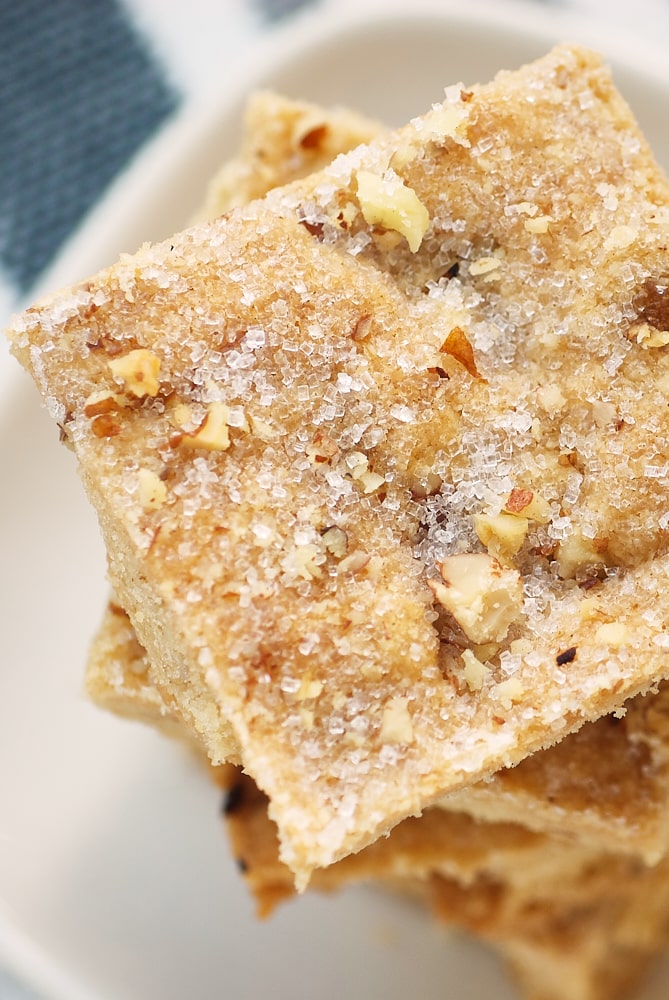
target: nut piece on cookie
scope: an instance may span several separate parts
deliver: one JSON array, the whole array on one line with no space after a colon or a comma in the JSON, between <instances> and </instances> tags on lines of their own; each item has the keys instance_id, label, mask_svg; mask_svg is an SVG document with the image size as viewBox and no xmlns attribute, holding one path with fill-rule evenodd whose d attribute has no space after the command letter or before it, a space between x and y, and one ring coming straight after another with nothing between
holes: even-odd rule
<instances>
[{"instance_id":1,"label":"nut piece on cookie","mask_svg":"<svg viewBox=\"0 0 669 1000\"><path fill-rule=\"evenodd\" d=\"M165 484L156 473L149 469L145 468L140 468L138 472L138 491L140 503L145 510L151 510L159 508L165 501L167 497L167 489Z\"/></svg>"},{"instance_id":2,"label":"nut piece on cookie","mask_svg":"<svg viewBox=\"0 0 669 1000\"><path fill-rule=\"evenodd\" d=\"M528 533L529 523L528 518L503 511L495 515L480 513L474 517L474 528L480 540L488 549L490 554L500 559L507 559L517 554L521 548Z\"/></svg>"},{"instance_id":3,"label":"nut piece on cookie","mask_svg":"<svg viewBox=\"0 0 669 1000\"><path fill-rule=\"evenodd\" d=\"M192 448L199 448L211 451L220 451L227 450L230 445L230 441L228 429L229 409L224 403L214 402L208 405L207 413L203 422L195 433L191 435L184 435L181 442L184 446Z\"/></svg>"},{"instance_id":4,"label":"nut piece on cookie","mask_svg":"<svg viewBox=\"0 0 669 1000\"><path fill-rule=\"evenodd\" d=\"M384 707L380 736L382 743L397 743L410 744L413 739L413 727L407 705L407 699L403 697L395 697Z\"/></svg>"},{"instance_id":5,"label":"nut piece on cookie","mask_svg":"<svg viewBox=\"0 0 669 1000\"><path fill-rule=\"evenodd\" d=\"M471 649L464 649L461 655L463 665L462 674L465 682L470 691L480 691L483 687L486 680L490 673L490 668L477 657Z\"/></svg>"},{"instance_id":6,"label":"nut piece on cookie","mask_svg":"<svg viewBox=\"0 0 669 1000\"><path fill-rule=\"evenodd\" d=\"M360 170L357 175L357 189L358 199L364 219L370 225L379 225L399 233L406 238L409 248L413 253L417 252L430 223L429 213L413 189L407 186L398 175L391 171L381 176L370 171Z\"/></svg>"},{"instance_id":7,"label":"nut piece on cookie","mask_svg":"<svg viewBox=\"0 0 669 1000\"><path fill-rule=\"evenodd\" d=\"M133 350L126 354L117 358L111 359L108 363L113 375L123 381L125 390L132 395L138 398L142 398L146 396L154 397L158 394L159 384L160 359L149 350L141 348Z\"/></svg>"},{"instance_id":8,"label":"nut piece on cookie","mask_svg":"<svg viewBox=\"0 0 669 1000\"><path fill-rule=\"evenodd\" d=\"M660 330L648 323L640 323L631 327L629 333L629 339L634 340L644 349L664 347L669 344L669 331L665 330Z\"/></svg>"},{"instance_id":9,"label":"nut piece on cookie","mask_svg":"<svg viewBox=\"0 0 669 1000\"><path fill-rule=\"evenodd\" d=\"M522 585L520 575L515 570L504 568L498 560L484 553L466 553L448 557L438 564L443 583L430 580L429 585L440 604L451 613L471 641L477 643L498 642L504 639L512 622L519 617L522 605Z\"/></svg>"}]
</instances>

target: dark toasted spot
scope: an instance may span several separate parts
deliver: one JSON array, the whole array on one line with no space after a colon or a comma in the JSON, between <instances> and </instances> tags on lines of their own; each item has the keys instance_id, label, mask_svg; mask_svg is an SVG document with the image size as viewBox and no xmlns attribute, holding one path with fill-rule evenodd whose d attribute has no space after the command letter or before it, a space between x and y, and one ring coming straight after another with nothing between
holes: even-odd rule
<instances>
[{"instance_id":1,"label":"dark toasted spot","mask_svg":"<svg viewBox=\"0 0 669 1000\"><path fill-rule=\"evenodd\" d=\"M317 150L325 140L329 131L327 124L323 123L312 128L301 137L299 143L302 149Z\"/></svg>"},{"instance_id":2,"label":"dark toasted spot","mask_svg":"<svg viewBox=\"0 0 669 1000\"><path fill-rule=\"evenodd\" d=\"M660 331L669 331L669 276L664 276L659 279L647 279L644 284L634 303L639 319Z\"/></svg>"},{"instance_id":3,"label":"dark toasted spot","mask_svg":"<svg viewBox=\"0 0 669 1000\"><path fill-rule=\"evenodd\" d=\"M324 227L324 223L322 222L313 223L303 218L300 223L311 235L317 238L322 238Z\"/></svg>"},{"instance_id":4,"label":"dark toasted spot","mask_svg":"<svg viewBox=\"0 0 669 1000\"><path fill-rule=\"evenodd\" d=\"M229 816L234 814L242 808L244 804L245 794L244 786L242 782L238 782L230 787L225 793L222 805L222 811L225 816Z\"/></svg>"}]
</instances>

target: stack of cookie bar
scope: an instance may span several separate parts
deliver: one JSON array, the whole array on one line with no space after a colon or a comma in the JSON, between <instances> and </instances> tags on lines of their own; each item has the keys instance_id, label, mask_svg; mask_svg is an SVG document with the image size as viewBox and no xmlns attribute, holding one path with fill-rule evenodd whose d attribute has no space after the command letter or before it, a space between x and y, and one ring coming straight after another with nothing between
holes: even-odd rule
<instances>
[{"instance_id":1,"label":"stack of cookie bar","mask_svg":"<svg viewBox=\"0 0 669 1000\"><path fill-rule=\"evenodd\" d=\"M425 116L392 133L359 118L260 97L251 114L246 150L215 185L235 210L131 256L85 283L44 300L15 320L9 337L73 448L107 543L114 599L92 652L88 687L99 702L186 735L217 764L241 764L246 774L228 773L230 835L262 911L309 882L328 889L353 879L377 879L426 896L438 915L491 941L507 955L530 998L610 998L626 987L666 939L669 923L667 694L660 682L669 675L667 441L669 187L609 75L594 55L565 45L530 66L475 87L454 86Z\"/></svg>"}]
</instances>

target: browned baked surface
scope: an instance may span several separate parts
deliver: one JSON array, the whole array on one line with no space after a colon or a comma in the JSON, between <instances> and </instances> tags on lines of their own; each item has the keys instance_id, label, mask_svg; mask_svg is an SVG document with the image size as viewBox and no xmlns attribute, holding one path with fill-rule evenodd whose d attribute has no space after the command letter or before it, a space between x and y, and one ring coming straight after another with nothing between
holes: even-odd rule
<instances>
[{"instance_id":1,"label":"browned baked surface","mask_svg":"<svg viewBox=\"0 0 669 1000\"><path fill-rule=\"evenodd\" d=\"M268 795L281 832L283 856L304 882L313 866L330 864L441 796L558 739L648 687L667 672L663 453L666 318L664 300L668 189L630 115L595 56L564 47L530 67L470 90L454 89L430 115L343 158L317 176L123 261L77 289L52 297L17 319L9 336L76 450L109 547L111 579L153 663L161 665L160 690L203 738L214 761L237 753Z\"/></svg>"}]
</instances>

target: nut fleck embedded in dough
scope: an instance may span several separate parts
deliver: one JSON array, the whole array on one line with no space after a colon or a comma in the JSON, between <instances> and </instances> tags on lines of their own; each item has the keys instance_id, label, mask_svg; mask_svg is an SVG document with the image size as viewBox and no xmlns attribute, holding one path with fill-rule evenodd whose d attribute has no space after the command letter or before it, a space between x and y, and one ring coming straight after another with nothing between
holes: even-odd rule
<instances>
[{"instance_id":1,"label":"nut fleck embedded in dough","mask_svg":"<svg viewBox=\"0 0 669 1000\"><path fill-rule=\"evenodd\" d=\"M156 473L151 470L144 468L140 468L138 474L139 490L138 495L141 506L147 510L159 508L165 501L167 497L167 491L165 483L160 479Z\"/></svg>"},{"instance_id":2,"label":"nut fleck embedded in dough","mask_svg":"<svg viewBox=\"0 0 669 1000\"><path fill-rule=\"evenodd\" d=\"M469 109L463 104L455 104L445 103L439 106L435 106L431 112L426 116L421 128L421 136L436 142L440 142L449 138L465 148L469 148L471 144L468 137Z\"/></svg>"},{"instance_id":3,"label":"nut fleck embedded in dough","mask_svg":"<svg viewBox=\"0 0 669 1000\"><path fill-rule=\"evenodd\" d=\"M351 554L344 557L339 564L338 570L342 573L350 572L354 574L365 568L370 562L371 556L362 550L354 550Z\"/></svg>"},{"instance_id":4,"label":"nut fleck embedded in dough","mask_svg":"<svg viewBox=\"0 0 669 1000\"><path fill-rule=\"evenodd\" d=\"M436 598L453 616L471 641L477 643L498 642L505 638L511 624L519 617L522 606L522 580L517 571L503 567L496 558L484 553L469 553L450 556L438 565L443 583L432 580L428 582Z\"/></svg>"},{"instance_id":5,"label":"nut fleck embedded in dough","mask_svg":"<svg viewBox=\"0 0 669 1000\"><path fill-rule=\"evenodd\" d=\"M394 743L407 744L412 742L414 737L413 725L408 709L408 699L404 697L392 697L383 710L380 738L383 743Z\"/></svg>"},{"instance_id":6,"label":"nut fleck embedded in dough","mask_svg":"<svg viewBox=\"0 0 669 1000\"><path fill-rule=\"evenodd\" d=\"M306 456L312 464L324 464L337 455L339 448L335 441L325 431L318 431L313 440L307 447L305 452Z\"/></svg>"},{"instance_id":7,"label":"nut fleck embedded in dough","mask_svg":"<svg viewBox=\"0 0 669 1000\"><path fill-rule=\"evenodd\" d=\"M276 433L270 424L261 418L249 414L248 419L252 435L253 434L261 440L266 442L270 442L276 437Z\"/></svg>"},{"instance_id":8,"label":"nut fleck embedded in dough","mask_svg":"<svg viewBox=\"0 0 669 1000\"><path fill-rule=\"evenodd\" d=\"M84 408L84 415L90 418L117 411L124 406L124 398L107 390L99 390L90 394L85 403Z\"/></svg>"},{"instance_id":9,"label":"nut fleck embedded in dough","mask_svg":"<svg viewBox=\"0 0 669 1000\"><path fill-rule=\"evenodd\" d=\"M571 579L576 577L579 571L591 566L596 566L605 562L607 544L605 539L593 539L585 537L579 530L574 530L570 535L559 543L556 555L559 576L563 579Z\"/></svg>"},{"instance_id":10,"label":"nut fleck embedded in dough","mask_svg":"<svg viewBox=\"0 0 669 1000\"><path fill-rule=\"evenodd\" d=\"M361 452L350 452L345 459L345 463L350 473L351 477L355 480L360 479L368 470L368 460L366 455Z\"/></svg>"},{"instance_id":11,"label":"nut fleck embedded in dough","mask_svg":"<svg viewBox=\"0 0 669 1000\"><path fill-rule=\"evenodd\" d=\"M499 683L495 689L495 697L507 708L522 701L525 691L521 681L517 678L510 678Z\"/></svg>"},{"instance_id":12,"label":"nut fleck embedded in dough","mask_svg":"<svg viewBox=\"0 0 669 1000\"><path fill-rule=\"evenodd\" d=\"M368 469L368 457L363 452L351 452L346 457L345 462L350 472L351 477L359 484L365 494L373 493L386 483L384 477Z\"/></svg>"},{"instance_id":13,"label":"nut fleck embedded in dough","mask_svg":"<svg viewBox=\"0 0 669 1000\"><path fill-rule=\"evenodd\" d=\"M318 578L322 575L319 559L322 554L320 548L316 545L312 543L303 544L295 546L289 554L286 564L286 568L297 576L307 580Z\"/></svg>"},{"instance_id":14,"label":"nut fleck embedded in dough","mask_svg":"<svg viewBox=\"0 0 669 1000\"><path fill-rule=\"evenodd\" d=\"M482 513L474 516L474 528L482 544L486 546L491 554L498 558L514 556L520 550L528 533L529 521L527 517L511 513L502 512L496 515L491 515Z\"/></svg>"},{"instance_id":15,"label":"nut fleck embedded in dough","mask_svg":"<svg viewBox=\"0 0 669 1000\"><path fill-rule=\"evenodd\" d=\"M358 319L351 334L352 339L357 342L367 339L371 332L373 320L371 315L365 314Z\"/></svg>"},{"instance_id":16,"label":"nut fleck embedded in dough","mask_svg":"<svg viewBox=\"0 0 669 1000\"><path fill-rule=\"evenodd\" d=\"M111 413L104 413L93 418L91 424L91 430L95 437L102 438L110 438L121 434L121 426L114 418Z\"/></svg>"},{"instance_id":17,"label":"nut fleck embedded in dough","mask_svg":"<svg viewBox=\"0 0 669 1000\"><path fill-rule=\"evenodd\" d=\"M665 330L660 330L647 323L642 323L632 326L629 330L628 335L629 339L634 340L644 349L663 347L669 345L669 331Z\"/></svg>"},{"instance_id":18,"label":"nut fleck embedded in dough","mask_svg":"<svg viewBox=\"0 0 669 1000\"><path fill-rule=\"evenodd\" d=\"M597 629L595 635L596 641L605 644L612 646L619 646L631 641L632 636L628 627L622 622L607 622L600 625Z\"/></svg>"},{"instance_id":19,"label":"nut fleck embedded in dough","mask_svg":"<svg viewBox=\"0 0 669 1000\"><path fill-rule=\"evenodd\" d=\"M184 435L180 442L187 447L216 451L228 450L230 442L228 428L229 408L221 402L214 402L209 404L206 415L203 422L194 434Z\"/></svg>"},{"instance_id":20,"label":"nut fleck embedded in dough","mask_svg":"<svg viewBox=\"0 0 669 1000\"><path fill-rule=\"evenodd\" d=\"M322 540L327 551L337 558L343 558L346 554L348 547L348 535L343 529L337 526L332 526L326 530L322 536Z\"/></svg>"},{"instance_id":21,"label":"nut fleck embedded in dough","mask_svg":"<svg viewBox=\"0 0 669 1000\"><path fill-rule=\"evenodd\" d=\"M361 475L356 478L362 487L364 493L369 494L377 491L380 487L384 485L385 481L384 477L376 473L370 471L366 471Z\"/></svg>"},{"instance_id":22,"label":"nut fleck embedded in dough","mask_svg":"<svg viewBox=\"0 0 669 1000\"><path fill-rule=\"evenodd\" d=\"M126 391L138 398L142 398L146 396L155 397L159 390L160 359L147 349L140 348L131 351L127 354L107 361L113 376L122 380Z\"/></svg>"},{"instance_id":23,"label":"nut fleck embedded in dough","mask_svg":"<svg viewBox=\"0 0 669 1000\"><path fill-rule=\"evenodd\" d=\"M362 170L357 173L357 191L359 204L365 221L370 225L379 225L399 233L407 240L411 252L416 253L430 224L429 213L412 188L408 187L398 175L388 170L384 176Z\"/></svg>"},{"instance_id":24,"label":"nut fleck embedded in dough","mask_svg":"<svg viewBox=\"0 0 669 1000\"><path fill-rule=\"evenodd\" d=\"M533 234L544 234L548 232L551 224L554 220L550 215L545 215L527 219L526 219L524 223L525 230Z\"/></svg>"},{"instance_id":25,"label":"nut fleck embedded in dough","mask_svg":"<svg viewBox=\"0 0 669 1000\"><path fill-rule=\"evenodd\" d=\"M485 382L477 368L473 350L470 342L461 327L456 326L451 329L446 339L440 348L440 353L445 353L456 359L468 372L472 377Z\"/></svg>"},{"instance_id":26,"label":"nut fleck embedded in dough","mask_svg":"<svg viewBox=\"0 0 669 1000\"><path fill-rule=\"evenodd\" d=\"M528 520L541 524L547 524L551 519L551 508L549 503L539 494L531 490L523 488L513 488L504 507L504 513L519 515Z\"/></svg>"},{"instance_id":27,"label":"nut fleck embedded in dough","mask_svg":"<svg viewBox=\"0 0 669 1000\"><path fill-rule=\"evenodd\" d=\"M472 276L482 275L498 269L502 266L502 262L498 257L486 256L487 257L482 257L474 261L470 264L469 271Z\"/></svg>"},{"instance_id":28,"label":"nut fleck embedded in dough","mask_svg":"<svg viewBox=\"0 0 669 1000\"><path fill-rule=\"evenodd\" d=\"M477 691L481 690L487 677L491 674L491 669L485 664L469 649L465 649L461 655L463 666L462 674L466 684L470 691Z\"/></svg>"},{"instance_id":29,"label":"nut fleck embedded in dough","mask_svg":"<svg viewBox=\"0 0 669 1000\"><path fill-rule=\"evenodd\" d=\"M523 514L533 501L534 497L534 493L531 489L517 488L513 488L508 498L504 508L507 513L516 514Z\"/></svg>"}]
</instances>

